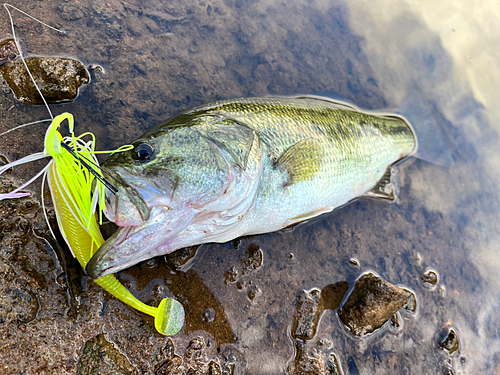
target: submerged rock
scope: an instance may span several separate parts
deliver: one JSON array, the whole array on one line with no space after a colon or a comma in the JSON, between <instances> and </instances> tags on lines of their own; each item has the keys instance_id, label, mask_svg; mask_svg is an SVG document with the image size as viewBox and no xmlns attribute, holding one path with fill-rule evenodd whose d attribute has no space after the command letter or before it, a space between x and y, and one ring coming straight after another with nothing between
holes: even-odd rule
<instances>
[{"instance_id":1,"label":"submerged rock","mask_svg":"<svg viewBox=\"0 0 500 375\"><path fill-rule=\"evenodd\" d=\"M296 353L293 374L298 375L343 375L342 368L335 353L322 351L321 348L314 348L308 347L308 343L300 340L295 340L295 347Z\"/></svg>"},{"instance_id":2,"label":"submerged rock","mask_svg":"<svg viewBox=\"0 0 500 375\"><path fill-rule=\"evenodd\" d=\"M78 369L78 375L99 374L113 375L132 374L138 374L137 370L131 365L127 357L120 352L112 343L108 342L103 334L99 334L85 343L82 356L80 357Z\"/></svg>"},{"instance_id":3,"label":"submerged rock","mask_svg":"<svg viewBox=\"0 0 500 375\"><path fill-rule=\"evenodd\" d=\"M460 343L458 335L455 329L451 328L446 329L446 334L442 340L440 344L440 348L444 351L450 355L452 355L457 352L460 353Z\"/></svg>"},{"instance_id":4,"label":"submerged rock","mask_svg":"<svg viewBox=\"0 0 500 375\"><path fill-rule=\"evenodd\" d=\"M208 351L208 347L205 343L204 338L200 336L190 340L182 357L176 354L174 345L171 339L168 338L165 346L158 357L159 362L155 367L154 375L182 375L186 374L215 375L232 375L234 372L234 365L229 358L221 364L218 358L210 359L211 355Z\"/></svg>"},{"instance_id":5,"label":"submerged rock","mask_svg":"<svg viewBox=\"0 0 500 375\"><path fill-rule=\"evenodd\" d=\"M161 349L161 362L156 365L154 375L165 375L175 373L182 362L182 358L175 354L175 349L172 340L168 337L165 347Z\"/></svg>"},{"instance_id":6,"label":"submerged rock","mask_svg":"<svg viewBox=\"0 0 500 375\"><path fill-rule=\"evenodd\" d=\"M438 273L432 270L427 270L421 275L421 279L424 284L425 285L429 287L433 287L437 285L438 281Z\"/></svg>"},{"instance_id":7,"label":"submerged rock","mask_svg":"<svg viewBox=\"0 0 500 375\"><path fill-rule=\"evenodd\" d=\"M0 65L3 64L8 61L13 60L19 55L19 52L16 45L14 40L12 39L7 39L0 42Z\"/></svg>"},{"instance_id":8,"label":"submerged rock","mask_svg":"<svg viewBox=\"0 0 500 375\"><path fill-rule=\"evenodd\" d=\"M319 320L324 310L323 300L321 297L321 291L317 289L313 289L309 291L303 291L299 298L296 315L294 317L294 322L292 330L292 337L295 339L300 339L305 341L310 340L315 336Z\"/></svg>"},{"instance_id":9,"label":"submerged rock","mask_svg":"<svg viewBox=\"0 0 500 375\"><path fill-rule=\"evenodd\" d=\"M304 343L300 341L296 341L296 351L295 368L294 375L314 375L323 374L325 366L324 359L318 352L312 351L308 351Z\"/></svg>"},{"instance_id":10,"label":"submerged rock","mask_svg":"<svg viewBox=\"0 0 500 375\"><path fill-rule=\"evenodd\" d=\"M339 315L342 321L355 336L362 336L371 333L380 328L397 312L409 302L411 293L384 280L372 273L366 273L359 278L356 283L353 291L339 312Z\"/></svg>"},{"instance_id":11,"label":"submerged rock","mask_svg":"<svg viewBox=\"0 0 500 375\"><path fill-rule=\"evenodd\" d=\"M328 375L343 375L343 372L336 355L334 353L330 353L330 354L327 359L326 366Z\"/></svg>"},{"instance_id":12,"label":"submerged rock","mask_svg":"<svg viewBox=\"0 0 500 375\"><path fill-rule=\"evenodd\" d=\"M294 322L292 330L292 337L295 339L300 339L305 341L310 340L316 335L317 325L324 310L329 309L333 310L338 308L348 288L348 282L343 281L325 286L321 291L315 288L308 291L303 291L299 298L297 306L297 310L294 316Z\"/></svg>"},{"instance_id":13,"label":"submerged rock","mask_svg":"<svg viewBox=\"0 0 500 375\"><path fill-rule=\"evenodd\" d=\"M263 253L259 246L255 244L250 244L245 254L247 257L247 259L241 259L242 265L242 275L245 275L253 271L258 269L262 266L263 260Z\"/></svg>"},{"instance_id":14,"label":"submerged rock","mask_svg":"<svg viewBox=\"0 0 500 375\"><path fill-rule=\"evenodd\" d=\"M28 57L25 61L44 97L49 104L53 104L73 100L78 94L78 90L81 85L89 83L90 77L83 63L77 60L66 58L42 57ZM44 104L21 59L12 61L8 61L0 66L0 70L5 80L13 92L16 98L25 104L34 105Z\"/></svg>"}]
</instances>

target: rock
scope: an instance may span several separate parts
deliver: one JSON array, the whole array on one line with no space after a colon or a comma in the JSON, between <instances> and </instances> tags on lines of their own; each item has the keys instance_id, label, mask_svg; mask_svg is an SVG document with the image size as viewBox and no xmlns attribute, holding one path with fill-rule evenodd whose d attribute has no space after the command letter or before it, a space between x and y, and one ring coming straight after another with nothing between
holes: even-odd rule
<instances>
[{"instance_id":1,"label":"rock","mask_svg":"<svg viewBox=\"0 0 500 375\"><path fill-rule=\"evenodd\" d=\"M222 371L220 365L216 362L212 360L209 364L209 368L207 374L210 375L222 375Z\"/></svg>"},{"instance_id":2,"label":"rock","mask_svg":"<svg viewBox=\"0 0 500 375\"><path fill-rule=\"evenodd\" d=\"M258 245L251 243L245 253L248 259L241 259L242 265L242 275L245 275L255 270L256 270L262 266L263 258L263 253L261 249L260 249Z\"/></svg>"},{"instance_id":3,"label":"rock","mask_svg":"<svg viewBox=\"0 0 500 375\"><path fill-rule=\"evenodd\" d=\"M338 361L337 357L334 353L330 353L330 354L327 359L326 366L326 373L330 375L343 375L342 369Z\"/></svg>"},{"instance_id":4,"label":"rock","mask_svg":"<svg viewBox=\"0 0 500 375\"><path fill-rule=\"evenodd\" d=\"M454 328L448 328L445 336L443 340L441 341L440 346L441 349L450 355L452 355L457 352L459 353L460 351L460 344L458 335Z\"/></svg>"},{"instance_id":5,"label":"rock","mask_svg":"<svg viewBox=\"0 0 500 375\"><path fill-rule=\"evenodd\" d=\"M320 291L316 288L309 291L303 291L299 299L297 307L297 311L294 317L294 322L292 330L292 337L296 339L306 340L310 340L315 336L319 320L324 310L329 309L333 310L338 308L349 286L347 282L343 281L328 285Z\"/></svg>"},{"instance_id":6,"label":"rock","mask_svg":"<svg viewBox=\"0 0 500 375\"><path fill-rule=\"evenodd\" d=\"M295 344L296 352L294 374L299 375L343 375L342 369L335 353L331 352L327 354L324 352L315 348L308 348L308 343L296 339Z\"/></svg>"},{"instance_id":7,"label":"rock","mask_svg":"<svg viewBox=\"0 0 500 375\"><path fill-rule=\"evenodd\" d=\"M203 337L199 336L190 340L182 357L176 354L174 345L171 339L168 338L165 346L157 357L158 363L155 367L154 375L182 375L186 374L223 375L232 375L234 371L234 365L232 356L225 356L226 360L220 363L219 359L209 359L208 348Z\"/></svg>"},{"instance_id":8,"label":"rock","mask_svg":"<svg viewBox=\"0 0 500 375\"><path fill-rule=\"evenodd\" d=\"M304 343L296 340L296 348L295 369L294 374L299 375L313 375L324 374L323 369L325 368L325 364L323 358L319 353L312 351L313 352L308 352Z\"/></svg>"},{"instance_id":9,"label":"rock","mask_svg":"<svg viewBox=\"0 0 500 375\"><path fill-rule=\"evenodd\" d=\"M359 278L356 283L354 289L342 308L339 312L339 316L344 323L355 336L362 336L371 333L380 328L398 311L407 304L410 298L410 292L402 288L393 285L377 276L372 273L366 273Z\"/></svg>"},{"instance_id":10,"label":"rock","mask_svg":"<svg viewBox=\"0 0 500 375\"><path fill-rule=\"evenodd\" d=\"M181 365L182 361L181 357L175 354L175 348L172 340L168 337L165 347L161 349L160 362L156 365L154 375L165 375L175 373L180 365Z\"/></svg>"},{"instance_id":11,"label":"rock","mask_svg":"<svg viewBox=\"0 0 500 375\"><path fill-rule=\"evenodd\" d=\"M127 357L120 352L115 346L115 345L107 341L104 334L100 334L85 343L82 356L80 358L78 366L78 375L121 375L138 374L137 370L131 365Z\"/></svg>"},{"instance_id":12,"label":"rock","mask_svg":"<svg viewBox=\"0 0 500 375\"><path fill-rule=\"evenodd\" d=\"M310 340L315 336L319 320L324 310L323 300L321 297L321 291L315 288L309 291L303 291L299 298L296 315L294 317L294 322L292 330L292 337L295 339L300 339L305 341Z\"/></svg>"},{"instance_id":13,"label":"rock","mask_svg":"<svg viewBox=\"0 0 500 375\"><path fill-rule=\"evenodd\" d=\"M6 62L7 61L14 60L19 54L19 52L16 45L14 40L12 39L7 39L1 42L0 43L0 65Z\"/></svg>"},{"instance_id":14,"label":"rock","mask_svg":"<svg viewBox=\"0 0 500 375\"><path fill-rule=\"evenodd\" d=\"M89 82L90 78L89 74L85 67L80 61L67 58L37 57L28 57L25 61L48 104L53 104L73 100L78 94L78 90L81 85ZM44 103L26 70L22 60L19 59L14 61L8 61L0 66L0 70L5 80L12 90L16 98L25 104L32 105L39 105Z\"/></svg>"},{"instance_id":15,"label":"rock","mask_svg":"<svg viewBox=\"0 0 500 375\"><path fill-rule=\"evenodd\" d=\"M438 282L438 275L435 271L431 270L428 270L422 274L421 279L424 284L425 285L429 287L434 287Z\"/></svg>"}]
</instances>

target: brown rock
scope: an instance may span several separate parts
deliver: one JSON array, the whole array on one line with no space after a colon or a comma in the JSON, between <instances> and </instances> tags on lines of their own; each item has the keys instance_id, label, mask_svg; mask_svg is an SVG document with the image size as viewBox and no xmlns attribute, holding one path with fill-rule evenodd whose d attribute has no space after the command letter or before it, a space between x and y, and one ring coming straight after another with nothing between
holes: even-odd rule
<instances>
[{"instance_id":1,"label":"brown rock","mask_svg":"<svg viewBox=\"0 0 500 375\"><path fill-rule=\"evenodd\" d=\"M454 328L449 328L447 331L445 336L443 340L441 341L440 346L441 349L450 355L452 355L457 352L460 353L460 345L459 338L457 333Z\"/></svg>"},{"instance_id":2,"label":"brown rock","mask_svg":"<svg viewBox=\"0 0 500 375\"><path fill-rule=\"evenodd\" d=\"M100 334L85 343L82 356L80 357L78 369L78 374L96 374L119 375L126 374L128 375L137 374L137 370L131 365L127 357L120 352L115 346L115 345L107 341L104 334Z\"/></svg>"},{"instance_id":3,"label":"brown rock","mask_svg":"<svg viewBox=\"0 0 500 375\"><path fill-rule=\"evenodd\" d=\"M16 45L14 40L12 39L7 39L0 42L0 65L6 62L7 61L15 59L19 54L19 52Z\"/></svg>"},{"instance_id":4,"label":"brown rock","mask_svg":"<svg viewBox=\"0 0 500 375\"><path fill-rule=\"evenodd\" d=\"M308 351L304 342L299 341L295 341L296 349L295 368L294 375L314 375L323 374L325 366L323 357L318 352L312 351Z\"/></svg>"},{"instance_id":5,"label":"brown rock","mask_svg":"<svg viewBox=\"0 0 500 375\"><path fill-rule=\"evenodd\" d=\"M305 341L310 340L315 336L319 320L324 310L324 305L321 296L321 292L317 289L313 289L309 291L303 291L299 298L296 315L294 317L294 322L292 330L292 337L295 339L300 339Z\"/></svg>"},{"instance_id":6,"label":"brown rock","mask_svg":"<svg viewBox=\"0 0 500 375\"><path fill-rule=\"evenodd\" d=\"M356 283L354 289L342 308L339 313L341 319L354 335L361 336L371 333L380 328L398 311L408 303L410 296L410 292L399 287L393 285L377 276L372 273L366 273L359 278Z\"/></svg>"},{"instance_id":7,"label":"brown rock","mask_svg":"<svg viewBox=\"0 0 500 375\"><path fill-rule=\"evenodd\" d=\"M90 78L89 74L85 67L80 61L67 58L37 57L28 57L25 61L37 84L45 98L48 104L53 104L73 100L78 94L78 90L81 85L89 82ZM16 98L25 104L34 105L44 104L26 69L21 59L12 61L8 61L0 66L0 70L5 80L13 92Z\"/></svg>"}]
</instances>

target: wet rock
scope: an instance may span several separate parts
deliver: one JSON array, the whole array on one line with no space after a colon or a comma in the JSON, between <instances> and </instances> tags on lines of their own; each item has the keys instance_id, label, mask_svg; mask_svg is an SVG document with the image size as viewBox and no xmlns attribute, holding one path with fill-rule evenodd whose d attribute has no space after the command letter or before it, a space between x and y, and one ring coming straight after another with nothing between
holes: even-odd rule
<instances>
[{"instance_id":1,"label":"wet rock","mask_svg":"<svg viewBox=\"0 0 500 375\"><path fill-rule=\"evenodd\" d=\"M207 374L208 375L222 375L222 371L220 366L217 362L213 361L212 360L209 364L209 368Z\"/></svg>"},{"instance_id":2,"label":"wet rock","mask_svg":"<svg viewBox=\"0 0 500 375\"><path fill-rule=\"evenodd\" d=\"M418 310L416 309L418 308L416 295L412 292L408 290L406 290L410 295L409 300L404 307L405 311L412 313L414 313Z\"/></svg>"},{"instance_id":3,"label":"wet rock","mask_svg":"<svg viewBox=\"0 0 500 375\"><path fill-rule=\"evenodd\" d=\"M360 263L358 259L354 258L351 258L349 261L349 263L351 266L359 268L360 267Z\"/></svg>"},{"instance_id":4,"label":"wet rock","mask_svg":"<svg viewBox=\"0 0 500 375\"><path fill-rule=\"evenodd\" d=\"M241 261L243 265L242 268L242 275L245 275L252 271L256 270L262 266L263 258L263 253L259 246L255 244L250 244L245 254L248 259L242 259Z\"/></svg>"},{"instance_id":5,"label":"wet rock","mask_svg":"<svg viewBox=\"0 0 500 375\"><path fill-rule=\"evenodd\" d=\"M308 347L308 343L296 339L295 344L296 353L293 373L297 375L343 375L342 369L336 355L332 352L327 354L323 351Z\"/></svg>"},{"instance_id":6,"label":"wet rock","mask_svg":"<svg viewBox=\"0 0 500 375\"><path fill-rule=\"evenodd\" d=\"M224 282L227 284L234 283L237 281L238 273L237 269L235 267L231 267L233 268L229 271L226 271L224 274Z\"/></svg>"},{"instance_id":7,"label":"wet rock","mask_svg":"<svg viewBox=\"0 0 500 375\"><path fill-rule=\"evenodd\" d=\"M427 270L422 274L421 279L424 284L429 287L434 287L438 282L438 276L436 272L432 270Z\"/></svg>"},{"instance_id":8,"label":"wet rock","mask_svg":"<svg viewBox=\"0 0 500 375\"><path fill-rule=\"evenodd\" d=\"M292 331L292 337L295 339L300 339L305 341L310 340L315 336L319 320L324 310L324 305L323 300L321 297L321 291L315 288L309 291L303 291L299 298L296 315L295 313L294 320Z\"/></svg>"},{"instance_id":9,"label":"wet rock","mask_svg":"<svg viewBox=\"0 0 500 375\"><path fill-rule=\"evenodd\" d=\"M347 282L343 281L328 285L320 291L316 288L309 291L303 291L299 298L292 331L292 337L296 339L306 340L310 340L315 336L319 320L324 310L329 309L333 310L338 308L349 286Z\"/></svg>"},{"instance_id":10,"label":"wet rock","mask_svg":"<svg viewBox=\"0 0 500 375\"><path fill-rule=\"evenodd\" d=\"M343 372L341 367L338 361L337 357L334 353L330 353L330 354L327 359L326 366L326 373L329 375L343 375Z\"/></svg>"},{"instance_id":11,"label":"wet rock","mask_svg":"<svg viewBox=\"0 0 500 375\"><path fill-rule=\"evenodd\" d=\"M138 374L137 370L131 365L127 357L120 352L115 346L115 345L107 341L104 334L100 334L85 343L82 356L80 358L78 366L78 375L99 375L104 374L109 375Z\"/></svg>"},{"instance_id":12,"label":"wet rock","mask_svg":"<svg viewBox=\"0 0 500 375\"><path fill-rule=\"evenodd\" d=\"M371 333L380 328L398 311L407 304L410 298L410 293L406 290L393 285L377 276L372 273L366 273L359 278L356 283L354 289L339 313L341 319L353 334L357 336L362 336Z\"/></svg>"},{"instance_id":13,"label":"wet rock","mask_svg":"<svg viewBox=\"0 0 500 375\"><path fill-rule=\"evenodd\" d=\"M14 60L18 55L19 57L19 52L16 45L14 40L12 39L7 39L1 42L0 43L0 65L8 61Z\"/></svg>"},{"instance_id":14,"label":"wet rock","mask_svg":"<svg viewBox=\"0 0 500 375\"><path fill-rule=\"evenodd\" d=\"M318 340L317 345L320 348L327 349L331 349L333 344L331 340L324 338L322 338Z\"/></svg>"},{"instance_id":15,"label":"wet rock","mask_svg":"<svg viewBox=\"0 0 500 375\"><path fill-rule=\"evenodd\" d=\"M172 341L169 337L165 346L161 351L161 354L156 358L159 362L155 367L154 375L182 375L186 374L213 375L231 375L234 369L233 358L225 358L228 360L221 361L217 358L212 358L207 352L208 348L203 337L199 336L190 340L184 353L182 356L175 354L175 349Z\"/></svg>"},{"instance_id":16,"label":"wet rock","mask_svg":"<svg viewBox=\"0 0 500 375\"><path fill-rule=\"evenodd\" d=\"M441 349L450 355L452 355L455 353L459 353L460 348L460 344L458 335L454 328L449 328L444 336L444 338L439 345Z\"/></svg>"},{"instance_id":17,"label":"wet rock","mask_svg":"<svg viewBox=\"0 0 500 375\"><path fill-rule=\"evenodd\" d=\"M251 302L254 302L256 298L260 297L262 294L262 292L260 288L256 286L252 285L251 289L248 291L247 296Z\"/></svg>"},{"instance_id":18,"label":"wet rock","mask_svg":"<svg viewBox=\"0 0 500 375\"><path fill-rule=\"evenodd\" d=\"M401 330L403 325L403 321L400 316L399 313L395 313L390 319L390 329L394 332L399 331Z\"/></svg>"},{"instance_id":19,"label":"wet rock","mask_svg":"<svg viewBox=\"0 0 500 375\"><path fill-rule=\"evenodd\" d=\"M84 65L80 61L67 58L39 57L28 57L25 61L48 104L53 104L73 100L78 94L78 90L81 85L89 82L90 76ZM14 61L9 61L0 66L0 70L5 80L12 90L16 98L25 104L34 105L44 104L30 77L26 70L22 60L16 60Z\"/></svg>"},{"instance_id":20,"label":"wet rock","mask_svg":"<svg viewBox=\"0 0 500 375\"><path fill-rule=\"evenodd\" d=\"M188 347L186 353L186 355L191 356L195 353L194 352L201 350L204 348L205 344L203 337L196 337L189 342Z\"/></svg>"},{"instance_id":21,"label":"wet rock","mask_svg":"<svg viewBox=\"0 0 500 375\"><path fill-rule=\"evenodd\" d=\"M214 321L216 316L216 313L214 309L212 308L207 308L203 314L202 317L203 320L209 322L209 323Z\"/></svg>"},{"instance_id":22,"label":"wet rock","mask_svg":"<svg viewBox=\"0 0 500 375\"><path fill-rule=\"evenodd\" d=\"M314 351L308 352L304 343L300 341L296 341L296 348L295 369L294 374L299 375L316 375L324 373L325 364L323 359L319 353Z\"/></svg>"},{"instance_id":23,"label":"wet rock","mask_svg":"<svg viewBox=\"0 0 500 375\"><path fill-rule=\"evenodd\" d=\"M161 375L174 374L177 369L181 365L182 361L181 357L175 354L175 349L172 340L168 337L165 347L161 349L161 354L158 358L160 362L155 366L155 375Z\"/></svg>"}]
</instances>

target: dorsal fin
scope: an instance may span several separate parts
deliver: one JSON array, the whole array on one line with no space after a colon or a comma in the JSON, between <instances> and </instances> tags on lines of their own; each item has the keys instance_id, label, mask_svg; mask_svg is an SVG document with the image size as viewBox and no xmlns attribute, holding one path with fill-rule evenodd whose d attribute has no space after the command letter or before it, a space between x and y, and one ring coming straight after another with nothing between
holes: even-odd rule
<instances>
[{"instance_id":1,"label":"dorsal fin","mask_svg":"<svg viewBox=\"0 0 500 375\"><path fill-rule=\"evenodd\" d=\"M316 139L305 139L293 145L286 149L276 162L275 167L288 171L288 179L285 186L289 186L297 182L305 181L312 178L320 171L323 160L323 148L321 142Z\"/></svg>"},{"instance_id":2,"label":"dorsal fin","mask_svg":"<svg viewBox=\"0 0 500 375\"><path fill-rule=\"evenodd\" d=\"M359 112L363 112L356 106L350 103L344 101L331 98L322 96L314 95L302 95L300 96L296 96L291 98L300 99L306 99L326 102L330 104L332 104L336 106L340 109L345 109L354 111Z\"/></svg>"},{"instance_id":3,"label":"dorsal fin","mask_svg":"<svg viewBox=\"0 0 500 375\"><path fill-rule=\"evenodd\" d=\"M397 185L395 182L395 178L398 173L396 168L390 165L378 183L369 191L363 195L367 197L378 198L394 201L397 197Z\"/></svg>"}]
</instances>

